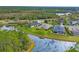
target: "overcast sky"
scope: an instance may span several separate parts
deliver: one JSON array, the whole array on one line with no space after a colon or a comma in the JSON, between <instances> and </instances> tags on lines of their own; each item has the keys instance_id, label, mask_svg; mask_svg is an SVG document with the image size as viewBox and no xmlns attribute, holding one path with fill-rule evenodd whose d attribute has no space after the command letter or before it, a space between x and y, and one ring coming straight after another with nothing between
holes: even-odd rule
<instances>
[{"instance_id":1,"label":"overcast sky","mask_svg":"<svg viewBox=\"0 0 79 59\"><path fill-rule=\"evenodd\" d=\"M79 1L77 0L0 0L0 6L79 6Z\"/></svg>"}]
</instances>

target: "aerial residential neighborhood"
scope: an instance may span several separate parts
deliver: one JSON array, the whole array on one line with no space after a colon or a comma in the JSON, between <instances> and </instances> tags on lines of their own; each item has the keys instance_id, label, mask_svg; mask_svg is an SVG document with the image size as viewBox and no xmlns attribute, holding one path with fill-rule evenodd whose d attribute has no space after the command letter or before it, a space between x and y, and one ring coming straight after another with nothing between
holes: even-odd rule
<instances>
[{"instance_id":1,"label":"aerial residential neighborhood","mask_svg":"<svg viewBox=\"0 0 79 59\"><path fill-rule=\"evenodd\" d=\"M21 6L23 7L13 6L14 7L6 6L8 7L2 6L4 7L0 7L0 52L79 52L79 14L78 10L79 12L79 7L35 7L27 6L25 7Z\"/></svg>"}]
</instances>

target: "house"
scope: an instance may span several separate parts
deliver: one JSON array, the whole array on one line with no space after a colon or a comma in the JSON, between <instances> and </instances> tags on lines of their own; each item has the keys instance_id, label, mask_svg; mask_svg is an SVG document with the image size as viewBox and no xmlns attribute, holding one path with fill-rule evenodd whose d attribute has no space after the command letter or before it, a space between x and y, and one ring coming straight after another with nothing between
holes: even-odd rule
<instances>
[{"instance_id":1,"label":"house","mask_svg":"<svg viewBox=\"0 0 79 59\"><path fill-rule=\"evenodd\" d=\"M48 24L43 24L42 23L41 28L47 29L46 30L50 28L51 27L53 26Z\"/></svg>"},{"instance_id":2,"label":"house","mask_svg":"<svg viewBox=\"0 0 79 59\"><path fill-rule=\"evenodd\" d=\"M79 29L77 28L73 28L72 31L73 35L79 35Z\"/></svg>"},{"instance_id":3,"label":"house","mask_svg":"<svg viewBox=\"0 0 79 59\"><path fill-rule=\"evenodd\" d=\"M71 23L72 25L76 25L77 23L77 21L72 21Z\"/></svg>"},{"instance_id":4,"label":"house","mask_svg":"<svg viewBox=\"0 0 79 59\"><path fill-rule=\"evenodd\" d=\"M30 28L31 27L37 27L41 25L39 22L35 21L31 23L29 23Z\"/></svg>"},{"instance_id":5,"label":"house","mask_svg":"<svg viewBox=\"0 0 79 59\"><path fill-rule=\"evenodd\" d=\"M56 15L61 16L65 15L65 13L56 13Z\"/></svg>"},{"instance_id":6,"label":"house","mask_svg":"<svg viewBox=\"0 0 79 59\"><path fill-rule=\"evenodd\" d=\"M65 29L64 26L58 25L56 25L53 27L53 31L56 33L60 34L64 34L65 33Z\"/></svg>"},{"instance_id":7,"label":"house","mask_svg":"<svg viewBox=\"0 0 79 59\"><path fill-rule=\"evenodd\" d=\"M52 27L52 25L47 24L43 23L45 24L40 24L42 25L38 26L38 29L41 29L42 28L46 30Z\"/></svg>"},{"instance_id":8,"label":"house","mask_svg":"<svg viewBox=\"0 0 79 59\"><path fill-rule=\"evenodd\" d=\"M73 14L69 12L65 14L68 15L66 16Z\"/></svg>"},{"instance_id":9,"label":"house","mask_svg":"<svg viewBox=\"0 0 79 59\"><path fill-rule=\"evenodd\" d=\"M0 30L8 30L6 31L12 30L16 30L17 32L17 29L12 26L2 26L1 28L0 26Z\"/></svg>"},{"instance_id":10,"label":"house","mask_svg":"<svg viewBox=\"0 0 79 59\"><path fill-rule=\"evenodd\" d=\"M42 19L38 20L34 20L37 21L39 23L43 23L45 19L44 20Z\"/></svg>"},{"instance_id":11,"label":"house","mask_svg":"<svg viewBox=\"0 0 79 59\"><path fill-rule=\"evenodd\" d=\"M61 16L66 15L67 16L72 14L69 12L59 12L61 13L56 13L56 15Z\"/></svg>"},{"instance_id":12,"label":"house","mask_svg":"<svg viewBox=\"0 0 79 59\"><path fill-rule=\"evenodd\" d=\"M72 34L75 35L79 35L79 27L77 26L73 26L69 28L72 28L68 30L72 31Z\"/></svg>"},{"instance_id":13,"label":"house","mask_svg":"<svg viewBox=\"0 0 79 59\"><path fill-rule=\"evenodd\" d=\"M79 20L70 20L69 23L69 25L78 25L79 24Z\"/></svg>"},{"instance_id":14,"label":"house","mask_svg":"<svg viewBox=\"0 0 79 59\"><path fill-rule=\"evenodd\" d=\"M78 25L79 24L79 20L77 20Z\"/></svg>"},{"instance_id":15,"label":"house","mask_svg":"<svg viewBox=\"0 0 79 59\"><path fill-rule=\"evenodd\" d=\"M57 21L61 24L64 24L64 19L62 18Z\"/></svg>"}]
</instances>

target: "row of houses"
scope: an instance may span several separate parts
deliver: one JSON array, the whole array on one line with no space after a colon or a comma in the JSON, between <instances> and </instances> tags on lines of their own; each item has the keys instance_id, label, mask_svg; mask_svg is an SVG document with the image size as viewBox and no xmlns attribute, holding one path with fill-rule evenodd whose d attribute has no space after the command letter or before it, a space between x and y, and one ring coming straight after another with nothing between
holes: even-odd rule
<instances>
[{"instance_id":1,"label":"row of houses","mask_svg":"<svg viewBox=\"0 0 79 59\"><path fill-rule=\"evenodd\" d=\"M60 25L56 25L54 26L49 24L43 23L43 24L36 21L28 25L32 28L33 27L37 27L38 29L42 28L46 30L50 29L56 33L63 34L64 34L65 30L64 26Z\"/></svg>"},{"instance_id":2,"label":"row of houses","mask_svg":"<svg viewBox=\"0 0 79 59\"><path fill-rule=\"evenodd\" d=\"M79 25L79 19L74 19L76 20L67 20L67 25L71 25L71 26L75 25ZM62 18L57 21L61 23L60 24L62 23L63 25L64 23L65 22L63 18Z\"/></svg>"},{"instance_id":3,"label":"row of houses","mask_svg":"<svg viewBox=\"0 0 79 59\"><path fill-rule=\"evenodd\" d=\"M43 23L36 21L28 25L32 28L33 27L37 27L38 29L42 28L46 30L50 29L55 33L60 34L64 34L66 32L65 27L63 24L59 25L54 25L54 26L49 24ZM79 27L77 26L78 27L74 26L69 26L68 29L70 31L72 31L73 35L79 35Z\"/></svg>"}]
</instances>

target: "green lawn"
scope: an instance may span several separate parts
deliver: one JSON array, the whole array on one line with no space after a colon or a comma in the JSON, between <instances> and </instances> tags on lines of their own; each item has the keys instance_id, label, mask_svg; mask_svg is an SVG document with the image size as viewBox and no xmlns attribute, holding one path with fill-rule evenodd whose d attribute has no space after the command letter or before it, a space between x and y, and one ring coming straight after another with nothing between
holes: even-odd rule
<instances>
[{"instance_id":1,"label":"green lawn","mask_svg":"<svg viewBox=\"0 0 79 59\"><path fill-rule=\"evenodd\" d=\"M17 28L26 33L36 35L42 38L57 39L58 40L68 41L75 42L79 42L79 36L76 36L64 35L59 34L51 33L51 30L38 29L34 28L30 28L23 26L22 27L18 26Z\"/></svg>"}]
</instances>

